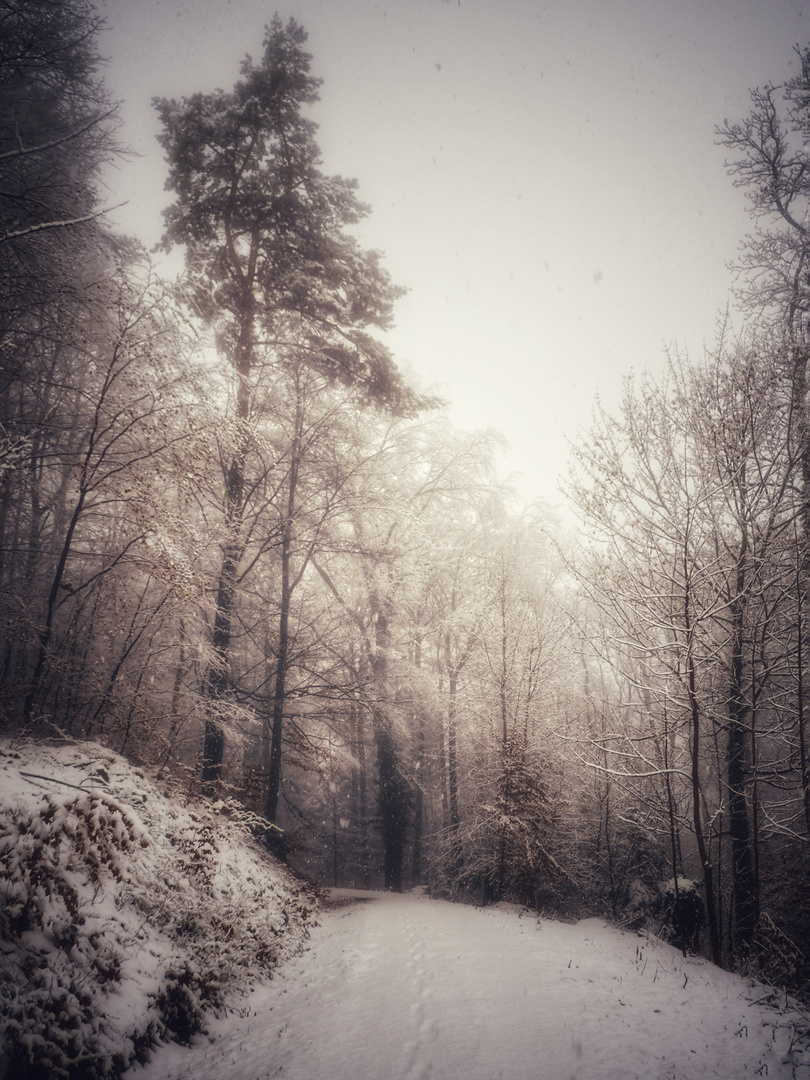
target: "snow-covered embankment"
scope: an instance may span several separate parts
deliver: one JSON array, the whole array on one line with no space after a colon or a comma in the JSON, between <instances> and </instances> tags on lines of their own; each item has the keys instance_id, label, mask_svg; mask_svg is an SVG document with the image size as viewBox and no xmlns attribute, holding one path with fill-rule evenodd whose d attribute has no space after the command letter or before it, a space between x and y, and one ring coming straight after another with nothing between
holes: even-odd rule
<instances>
[{"instance_id":1,"label":"snow-covered embankment","mask_svg":"<svg viewBox=\"0 0 810 1080\"><path fill-rule=\"evenodd\" d=\"M282 958L299 949L313 920L314 900L298 881L251 840L248 829L221 807L185 806L116 754L92 743L53 744L1 741L0 746L0 1076L22 1080L27 1076L116 1077L134 1060L144 1060L156 1038L187 1040L206 1023L206 1011L220 1007L229 991L265 976Z\"/></svg>"}]
</instances>

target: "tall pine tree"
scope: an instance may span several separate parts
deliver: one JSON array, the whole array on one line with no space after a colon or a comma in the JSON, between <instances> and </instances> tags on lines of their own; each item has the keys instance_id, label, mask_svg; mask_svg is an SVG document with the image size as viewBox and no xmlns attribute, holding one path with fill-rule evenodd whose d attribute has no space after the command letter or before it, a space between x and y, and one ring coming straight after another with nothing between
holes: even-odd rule
<instances>
[{"instance_id":1,"label":"tall pine tree","mask_svg":"<svg viewBox=\"0 0 810 1080\"><path fill-rule=\"evenodd\" d=\"M165 248L182 244L186 254L188 294L197 314L216 331L219 349L230 363L235 379L236 440L224 470L224 533L212 640L214 659L207 678L208 712L204 744L203 783L209 786L220 778L224 752L223 709L229 695L232 627L244 545L243 517L246 505L246 465L251 448L251 419L261 390L257 378L259 359L283 363L290 354L307 355L314 368L358 390L358 401L376 403L394 411L411 411L420 404L401 378L387 350L368 333L389 327L393 302L399 293L380 264L378 252L362 250L347 231L369 212L355 195L356 182L323 174L315 135L316 125L304 113L318 98L319 80L310 75L310 57L303 49L308 35L293 19L285 27L277 15L266 32L261 63L246 58L232 92L216 91L181 100L155 100L164 129L160 138L170 164L168 186L177 197L166 213ZM278 775L283 717L274 714L271 738L271 775Z\"/></svg>"}]
</instances>

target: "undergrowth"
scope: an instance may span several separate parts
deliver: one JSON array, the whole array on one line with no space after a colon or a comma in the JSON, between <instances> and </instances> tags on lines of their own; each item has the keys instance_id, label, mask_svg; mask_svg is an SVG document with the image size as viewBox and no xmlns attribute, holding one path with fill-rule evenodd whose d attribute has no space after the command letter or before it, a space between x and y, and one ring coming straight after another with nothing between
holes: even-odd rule
<instances>
[{"instance_id":1,"label":"undergrowth","mask_svg":"<svg viewBox=\"0 0 810 1080\"><path fill-rule=\"evenodd\" d=\"M162 793L146 776L109 751L89 745L0 745L0 1077L18 1080L116 1080L133 1061L144 1060L159 1039L187 1042L205 1027L207 1014L226 1007L230 994L268 975L283 956L301 946L314 915L314 896L250 837L250 830L231 809L227 817L208 806L184 806Z\"/></svg>"}]
</instances>

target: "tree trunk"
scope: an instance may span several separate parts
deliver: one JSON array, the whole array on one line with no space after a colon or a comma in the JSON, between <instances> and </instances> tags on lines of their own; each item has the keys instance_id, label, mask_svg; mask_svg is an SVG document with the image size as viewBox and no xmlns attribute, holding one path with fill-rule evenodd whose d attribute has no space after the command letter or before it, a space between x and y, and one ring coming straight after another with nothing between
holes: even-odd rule
<instances>
[{"instance_id":1,"label":"tree trunk","mask_svg":"<svg viewBox=\"0 0 810 1080\"><path fill-rule=\"evenodd\" d=\"M283 724L286 693L286 679L289 657L290 566L290 522L285 523L282 541L281 590L281 604L279 618L279 636L277 648L276 674L274 684L272 720L270 736L270 763L267 793L265 803L265 815L268 821L275 822L277 813L280 789L283 741Z\"/></svg>"},{"instance_id":2,"label":"tree trunk","mask_svg":"<svg viewBox=\"0 0 810 1080\"><path fill-rule=\"evenodd\" d=\"M212 645L214 655L206 681L206 693L209 703L205 723L202 772L202 789L212 794L221 777L225 742L221 704L230 687L230 660L233 616L239 567L243 552L242 525L245 506L245 462L247 451L247 421L249 417L249 380L252 366L253 308L252 285L248 281L245 285L245 304L241 318L235 357L237 384L236 400L237 446L226 477L225 494L225 524L226 536L218 585Z\"/></svg>"},{"instance_id":3,"label":"tree trunk","mask_svg":"<svg viewBox=\"0 0 810 1080\"><path fill-rule=\"evenodd\" d=\"M797 721L799 742L801 779L805 826L809 839L810 837L810 754L808 750L804 706L804 656L805 652L804 635L804 618L805 594L801 582L801 573L797 566L797 596L798 600L796 661L797 673Z\"/></svg>"},{"instance_id":4,"label":"tree trunk","mask_svg":"<svg viewBox=\"0 0 810 1080\"><path fill-rule=\"evenodd\" d=\"M721 966L721 944L717 922L713 868L704 837L701 806L700 767L700 716L697 695L694 659L692 655L691 630L690 628L687 659L688 695L691 719L691 769L693 820L697 845L703 873L707 919L713 961L717 966Z\"/></svg>"},{"instance_id":5,"label":"tree trunk","mask_svg":"<svg viewBox=\"0 0 810 1080\"><path fill-rule=\"evenodd\" d=\"M425 712L421 705L417 702L413 708L412 722L416 732L416 746L415 763L416 783L414 788L413 825L414 829L411 880L413 887L422 883L422 868L425 801L424 797L426 757L426 735ZM417 639L414 644L414 666L418 672L421 668L421 640Z\"/></svg>"},{"instance_id":6,"label":"tree trunk","mask_svg":"<svg viewBox=\"0 0 810 1080\"><path fill-rule=\"evenodd\" d=\"M801 472L801 533L797 540L796 562L797 630L796 668L797 672L797 721L799 741L802 795L806 830L810 838L810 754L807 743L805 697L805 654L808 635L806 624L808 585L810 581L810 421L807 397L807 368L810 361L810 350L796 345L793 355L792 386L793 411L798 419L796 424Z\"/></svg>"},{"instance_id":7,"label":"tree trunk","mask_svg":"<svg viewBox=\"0 0 810 1080\"><path fill-rule=\"evenodd\" d=\"M383 847L383 873L385 890L402 892L404 855L408 823L409 799L409 787L402 773L398 750L393 732L387 693L389 631L387 615L377 612L375 646L372 663L374 674L375 703L372 712L374 722L379 774L379 807Z\"/></svg>"},{"instance_id":8,"label":"tree trunk","mask_svg":"<svg viewBox=\"0 0 810 1080\"><path fill-rule=\"evenodd\" d=\"M293 535L301 451L300 447L303 416L300 395L297 399L294 433L291 451L289 479L281 539L281 587L276 672L274 686L270 751L270 762L265 810L267 820L274 823L277 817L282 768L284 714L290 645L289 620L293 587L291 568ZM270 835L278 837L278 833L274 831Z\"/></svg>"},{"instance_id":9,"label":"tree trunk","mask_svg":"<svg viewBox=\"0 0 810 1080\"><path fill-rule=\"evenodd\" d=\"M209 706L206 714L203 751L202 782L204 790L212 794L216 783L220 780L224 754L225 739L220 705L227 696L230 686L230 655L233 617L238 567L242 552L241 541L226 543L219 578L212 640L213 660L208 671L205 688ZM228 486L228 503L236 518L230 525L237 534L241 525L243 474L241 463L233 462L229 471Z\"/></svg>"},{"instance_id":10,"label":"tree trunk","mask_svg":"<svg viewBox=\"0 0 810 1080\"><path fill-rule=\"evenodd\" d=\"M732 635L732 647L728 709L729 723L727 743L727 772L729 807L729 829L731 845L734 907L734 944L741 957L747 955L751 945L759 914L759 907L755 879L749 816L745 787L747 776L746 749L748 741L745 720L747 710L743 687L743 640L745 572L746 544L744 536L738 564L735 597L731 607Z\"/></svg>"},{"instance_id":11,"label":"tree trunk","mask_svg":"<svg viewBox=\"0 0 810 1080\"><path fill-rule=\"evenodd\" d=\"M37 655L33 671L30 678L23 709L23 720L26 725L31 722L40 687L53 630L59 592L62 585L68 558L71 551L74 533L84 509L87 492L86 486L82 482L78 496L60 552L57 564L48 595L46 619L39 633Z\"/></svg>"},{"instance_id":12,"label":"tree trunk","mask_svg":"<svg viewBox=\"0 0 810 1080\"><path fill-rule=\"evenodd\" d=\"M350 729L353 735L354 749L354 757L357 763L352 776L352 783L354 818L359 836L359 857L361 868L363 885L369 885L369 848L367 794L367 774L364 713L362 708L358 709L356 703L352 702L350 710Z\"/></svg>"},{"instance_id":13,"label":"tree trunk","mask_svg":"<svg viewBox=\"0 0 810 1080\"><path fill-rule=\"evenodd\" d=\"M448 661L448 718L447 763L449 807L449 814L453 862L456 869L460 869L462 864L462 855L460 841L460 824L457 751L457 670L450 660L449 634L446 646Z\"/></svg>"}]
</instances>

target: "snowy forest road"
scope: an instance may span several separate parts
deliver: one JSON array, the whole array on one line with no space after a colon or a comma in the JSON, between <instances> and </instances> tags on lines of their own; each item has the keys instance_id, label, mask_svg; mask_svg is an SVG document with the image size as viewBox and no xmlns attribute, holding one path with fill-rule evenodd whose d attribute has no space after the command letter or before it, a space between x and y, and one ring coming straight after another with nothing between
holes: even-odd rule
<instances>
[{"instance_id":1,"label":"snowy forest road","mask_svg":"<svg viewBox=\"0 0 810 1080\"><path fill-rule=\"evenodd\" d=\"M800 1017L781 1013L764 1002L765 989L679 952L656 939L617 930L594 918L570 926L501 906L484 910L418 896L335 892L305 952L288 963L229 1016L212 1024L208 1035L190 1048L163 1046L147 1066L130 1069L129 1080L259 1080L266 1077L315 1080L699 1080L767 1076L771 1080L791 1077L798 1057L788 1051Z\"/></svg>"}]
</instances>

